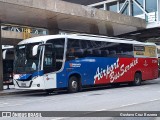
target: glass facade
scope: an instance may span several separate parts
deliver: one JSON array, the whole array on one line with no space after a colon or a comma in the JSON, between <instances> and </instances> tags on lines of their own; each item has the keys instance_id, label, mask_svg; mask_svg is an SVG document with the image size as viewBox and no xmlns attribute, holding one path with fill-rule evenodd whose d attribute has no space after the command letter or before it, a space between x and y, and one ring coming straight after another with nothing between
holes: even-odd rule
<instances>
[{"instance_id":1,"label":"glass facade","mask_svg":"<svg viewBox=\"0 0 160 120\"><path fill-rule=\"evenodd\" d=\"M94 8L100 9L104 9L104 5L99 5Z\"/></svg>"},{"instance_id":2,"label":"glass facade","mask_svg":"<svg viewBox=\"0 0 160 120\"><path fill-rule=\"evenodd\" d=\"M118 12L122 14L129 15L137 17L144 19L146 19L147 22L155 22L159 19L157 18L158 16L158 10L157 5L159 0L118 0L116 1L107 3L107 0L106 3L106 8L107 6L106 10L112 11L114 12ZM100 5L104 5L104 3L100 4L98 6ZM95 7L96 7L96 6L92 6Z\"/></svg>"},{"instance_id":3,"label":"glass facade","mask_svg":"<svg viewBox=\"0 0 160 120\"><path fill-rule=\"evenodd\" d=\"M146 0L146 11L149 12L156 12L157 10L157 0Z\"/></svg>"},{"instance_id":4,"label":"glass facade","mask_svg":"<svg viewBox=\"0 0 160 120\"><path fill-rule=\"evenodd\" d=\"M108 6L107 10L115 12L117 12L117 2L113 2L112 4L108 4L108 5L107 8Z\"/></svg>"},{"instance_id":5,"label":"glass facade","mask_svg":"<svg viewBox=\"0 0 160 120\"><path fill-rule=\"evenodd\" d=\"M134 16L138 15L143 14L143 12L133 1L132 3L132 7L133 5L132 10L132 15ZM143 8L144 7L143 4L144 4L143 0L137 0L137 3Z\"/></svg>"}]
</instances>

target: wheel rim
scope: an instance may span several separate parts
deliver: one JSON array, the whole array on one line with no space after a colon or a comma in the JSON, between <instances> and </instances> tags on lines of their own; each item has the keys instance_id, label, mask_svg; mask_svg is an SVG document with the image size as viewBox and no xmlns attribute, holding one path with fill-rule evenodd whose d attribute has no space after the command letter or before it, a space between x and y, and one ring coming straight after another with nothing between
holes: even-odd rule
<instances>
[{"instance_id":1,"label":"wheel rim","mask_svg":"<svg viewBox=\"0 0 160 120\"><path fill-rule=\"evenodd\" d=\"M77 81L72 81L72 87L73 89L77 89L78 84Z\"/></svg>"},{"instance_id":2,"label":"wheel rim","mask_svg":"<svg viewBox=\"0 0 160 120\"><path fill-rule=\"evenodd\" d=\"M140 79L138 76L135 78L135 83L139 83Z\"/></svg>"}]
</instances>

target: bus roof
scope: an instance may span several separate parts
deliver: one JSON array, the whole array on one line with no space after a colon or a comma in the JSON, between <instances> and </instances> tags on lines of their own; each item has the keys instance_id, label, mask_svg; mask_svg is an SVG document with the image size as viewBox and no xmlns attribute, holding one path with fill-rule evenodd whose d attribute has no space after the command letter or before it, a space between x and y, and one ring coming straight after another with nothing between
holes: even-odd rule
<instances>
[{"instance_id":1,"label":"bus roof","mask_svg":"<svg viewBox=\"0 0 160 120\"><path fill-rule=\"evenodd\" d=\"M48 40L52 39L63 38L77 39L86 40L102 41L112 42L121 43L133 44L142 45L152 45L156 46L156 44L152 43L145 43L130 39L120 38L112 37L97 35L80 34L79 34L69 34L65 35L52 35L40 36L27 39L24 40L18 43L18 45L23 44L33 43L38 42L44 42L44 43Z\"/></svg>"}]
</instances>

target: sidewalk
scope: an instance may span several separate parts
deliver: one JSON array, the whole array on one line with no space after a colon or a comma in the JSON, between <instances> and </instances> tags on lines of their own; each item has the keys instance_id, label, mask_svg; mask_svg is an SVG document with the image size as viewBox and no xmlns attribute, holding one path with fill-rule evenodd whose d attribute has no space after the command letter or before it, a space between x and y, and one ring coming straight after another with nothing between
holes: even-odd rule
<instances>
[{"instance_id":1,"label":"sidewalk","mask_svg":"<svg viewBox=\"0 0 160 120\"><path fill-rule=\"evenodd\" d=\"M20 94L29 93L38 92L40 91L32 90L18 90L14 89L14 85L10 85L9 88L11 89L7 89L7 87L5 84L2 91L0 91L0 96L11 95Z\"/></svg>"}]
</instances>

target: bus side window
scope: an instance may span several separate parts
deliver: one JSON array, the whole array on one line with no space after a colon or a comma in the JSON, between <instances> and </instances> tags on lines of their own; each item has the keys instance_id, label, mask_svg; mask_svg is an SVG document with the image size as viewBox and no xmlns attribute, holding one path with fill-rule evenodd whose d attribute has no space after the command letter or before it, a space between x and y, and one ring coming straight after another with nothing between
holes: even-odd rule
<instances>
[{"instance_id":1,"label":"bus side window","mask_svg":"<svg viewBox=\"0 0 160 120\"><path fill-rule=\"evenodd\" d=\"M75 52L75 58L80 58L84 57L84 49L77 49Z\"/></svg>"},{"instance_id":2,"label":"bus side window","mask_svg":"<svg viewBox=\"0 0 160 120\"><path fill-rule=\"evenodd\" d=\"M52 46L50 45L46 45L45 48L44 61L43 65L44 63L44 73L47 73L55 71L54 70L54 64L53 66L54 61L53 63L54 57L52 56L55 56L52 51Z\"/></svg>"},{"instance_id":3,"label":"bus side window","mask_svg":"<svg viewBox=\"0 0 160 120\"><path fill-rule=\"evenodd\" d=\"M52 57L49 55L45 55L45 59L44 62L45 60L44 65L47 66L51 66L52 64Z\"/></svg>"},{"instance_id":4,"label":"bus side window","mask_svg":"<svg viewBox=\"0 0 160 120\"><path fill-rule=\"evenodd\" d=\"M96 57L101 57L101 50L93 50L93 55Z\"/></svg>"},{"instance_id":5,"label":"bus side window","mask_svg":"<svg viewBox=\"0 0 160 120\"><path fill-rule=\"evenodd\" d=\"M79 51L81 48L81 44L79 40L73 39L69 39L68 42L67 48L67 52L66 56L67 60L73 60L80 57L79 54L80 51Z\"/></svg>"},{"instance_id":6,"label":"bus side window","mask_svg":"<svg viewBox=\"0 0 160 120\"><path fill-rule=\"evenodd\" d=\"M61 69L62 67L63 61L64 49L65 39L55 39L57 40L52 39L50 40L48 40L47 43L51 43L53 46L52 51L53 51L52 55L53 53L53 63L54 71L57 71Z\"/></svg>"},{"instance_id":7,"label":"bus side window","mask_svg":"<svg viewBox=\"0 0 160 120\"><path fill-rule=\"evenodd\" d=\"M74 48L70 48L72 49L68 49L66 55L67 53L67 60L71 60L75 59L74 52L75 52Z\"/></svg>"},{"instance_id":8,"label":"bus side window","mask_svg":"<svg viewBox=\"0 0 160 120\"><path fill-rule=\"evenodd\" d=\"M109 51L107 50L102 50L101 53L102 57L107 57L109 55Z\"/></svg>"}]
</instances>

